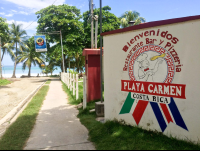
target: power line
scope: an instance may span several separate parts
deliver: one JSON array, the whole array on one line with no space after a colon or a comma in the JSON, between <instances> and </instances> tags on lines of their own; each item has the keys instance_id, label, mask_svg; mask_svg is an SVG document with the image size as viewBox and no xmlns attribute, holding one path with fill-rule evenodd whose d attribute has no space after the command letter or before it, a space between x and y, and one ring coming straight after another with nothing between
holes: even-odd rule
<instances>
[{"instance_id":1,"label":"power line","mask_svg":"<svg viewBox=\"0 0 200 151\"><path fill-rule=\"evenodd\" d=\"M38 18L36 19L32 22L25 28L24 27L24 31L26 29L31 25L37 20L38 20ZM57 0L55 0L52 5L54 5Z\"/></svg>"}]
</instances>

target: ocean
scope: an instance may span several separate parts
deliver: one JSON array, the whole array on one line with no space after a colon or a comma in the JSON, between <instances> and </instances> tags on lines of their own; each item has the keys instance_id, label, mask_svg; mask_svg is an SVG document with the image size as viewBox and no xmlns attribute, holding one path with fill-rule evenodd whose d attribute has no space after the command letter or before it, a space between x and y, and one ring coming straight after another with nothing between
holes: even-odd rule
<instances>
[{"instance_id":1,"label":"ocean","mask_svg":"<svg viewBox=\"0 0 200 151\"><path fill-rule=\"evenodd\" d=\"M3 66L2 69L2 76L5 78L11 78L13 74L14 66ZM27 76L28 74L29 69L27 67L23 72L22 67L23 66L17 65L16 70L16 77L19 78L23 75ZM37 66L32 66L31 69L31 76L37 76L39 74L41 76L46 76L45 74L41 74L42 70L43 69L41 69ZM55 74L58 75L61 71L60 67L57 67L56 71L55 69L52 75L55 75ZM52 74L49 74L47 75L51 75Z\"/></svg>"}]
</instances>

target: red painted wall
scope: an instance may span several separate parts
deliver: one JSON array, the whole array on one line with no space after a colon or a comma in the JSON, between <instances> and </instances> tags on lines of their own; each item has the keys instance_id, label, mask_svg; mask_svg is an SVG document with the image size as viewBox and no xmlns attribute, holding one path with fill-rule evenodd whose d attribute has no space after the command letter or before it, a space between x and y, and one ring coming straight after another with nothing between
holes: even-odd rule
<instances>
[{"instance_id":1,"label":"red painted wall","mask_svg":"<svg viewBox=\"0 0 200 151\"><path fill-rule=\"evenodd\" d=\"M87 74L87 102L91 102L89 101L94 100L100 99L101 95L100 94L100 55L88 55L88 57Z\"/></svg>"}]
</instances>

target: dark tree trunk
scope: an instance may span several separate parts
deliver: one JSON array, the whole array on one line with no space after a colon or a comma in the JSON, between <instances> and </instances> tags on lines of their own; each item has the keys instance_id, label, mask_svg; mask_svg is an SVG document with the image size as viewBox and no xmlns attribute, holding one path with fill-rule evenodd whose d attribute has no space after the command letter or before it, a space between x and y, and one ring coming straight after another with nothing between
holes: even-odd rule
<instances>
[{"instance_id":1,"label":"dark tree trunk","mask_svg":"<svg viewBox=\"0 0 200 151\"><path fill-rule=\"evenodd\" d=\"M77 59L77 71L79 74L79 56Z\"/></svg>"},{"instance_id":2,"label":"dark tree trunk","mask_svg":"<svg viewBox=\"0 0 200 151\"><path fill-rule=\"evenodd\" d=\"M68 56L69 67L69 71L70 69L70 58ZM70 74L70 71L69 72Z\"/></svg>"},{"instance_id":3,"label":"dark tree trunk","mask_svg":"<svg viewBox=\"0 0 200 151\"><path fill-rule=\"evenodd\" d=\"M2 61L4 56L5 50L5 48L3 48L3 55L2 53L1 61Z\"/></svg>"}]
</instances>

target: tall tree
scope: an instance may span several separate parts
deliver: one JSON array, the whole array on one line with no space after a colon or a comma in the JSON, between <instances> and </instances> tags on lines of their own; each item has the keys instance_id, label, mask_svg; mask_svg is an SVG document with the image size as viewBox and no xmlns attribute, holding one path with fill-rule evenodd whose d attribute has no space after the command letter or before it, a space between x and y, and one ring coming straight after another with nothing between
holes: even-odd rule
<instances>
[{"instance_id":1,"label":"tall tree","mask_svg":"<svg viewBox=\"0 0 200 151\"><path fill-rule=\"evenodd\" d=\"M104 6L102 9L102 32L105 32L118 29L120 28L120 21L118 17L111 13L110 14L111 7L107 6ZM83 13L84 26L85 40L85 48L91 48L91 16L89 11L87 11ZM94 9L94 15L98 15L98 47L100 47L100 9L98 8L99 9ZM95 21L94 23L94 28L95 26Z\"/></svg>"},{"instance_id":2,"label":"tall tree","mask_svg":"<svg viewBox=\"0 0 200 151\"><path fill-rule=\"evenodd\" d=\"M10 54L8 49L5 49L8 47L4 47L5 44L9 42L9 37L10 39L9 34L9 30L8 23L6 23L6 19L2 18L1 16L0 19L0 31L1 43L3 52L2 55L1 60L2 62L5 53L8 52Z\"/></svg>"},{"instance_id":3,"label":"tall tree","mask_svg":"<svg viewBox=\"0 0 200 151\"><path fill-rule=\"evenodd\" d=\"M11 40L10 46L11 44L11 46L15 46L15 55L17 59L17 57L19 52L24 50L22 49L27 47L25 43L24 42L26 39L26 35L27 35L26 31L22 29L22 25L21 24L17 25L16 23L12 23L10 26ZM16 78L15 71L16 73L16 70L17 60L15 60L13 73L12 78Z\"/></svg>"},{"instance_id":4,"label":"tall tree","mask_svg":"<svg viewBox=\"0 0 200 151\"><path fill-rule=\"evenodd\" d=\"M28 75L30 78L31 74L31 69L32 63L35 67L37 64L40 68L42 63L43 64L45 63L44 59L45 61L45 56L44 54L40 52L36 52L35 49L34 37L32 37L27 41L26 42L27 48L22 51L24 52L19 52L19 56L17 56L17 63L23 62L23 64L22 69L25 70L27 66L29 69Z\"/></svg>"},{"instance_id":5,"label":"tall tree","mask_svg":"<svg viewBox=\"0 0 200 151\"><path fill-rule=\"evenodd\" d=\"M43 32L47 32L62 31L64 55L64 62L66 67L67 62L66 59L70 58L71 55L73 51L76 51L83 48L84 38L84 34L83 25L81 21L80 20L82 17L80 13L80 12L81 11L74 6L70 6L65 4L57 6L53 5L52 5L37 12L36 13L36 14L38 18L38 28L37 26L38 33L42 31ZM60 43L60 35L58 34L52 34L48 36L48 41L52 43L58 43L48 51L47 55L48 59L52 59L56 60L61 68L62 70L62 53Z\"/></svg>"},{"instance_id":6,"label":"tall tree","mask_svg":"<svg viewBox=\"0 0 200 151\"><path fill-rule=\"evenodd\" d=\"M135 11L127 11L120 17L121 23L121 27L124 28L129 26L128 22L129 23L131 21L135 21L134 25L137 25L143 22L145 22L145 18L141 17L138 16L140 16L139 12Z\"/></svg>"}]
</instances>

